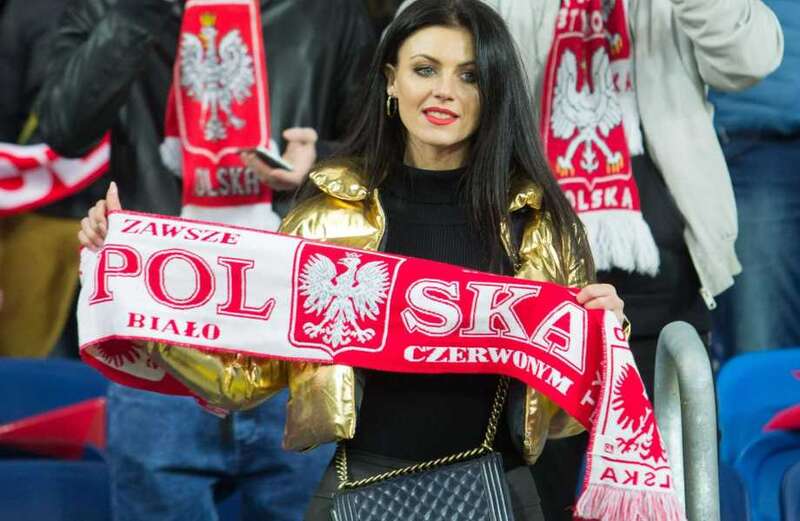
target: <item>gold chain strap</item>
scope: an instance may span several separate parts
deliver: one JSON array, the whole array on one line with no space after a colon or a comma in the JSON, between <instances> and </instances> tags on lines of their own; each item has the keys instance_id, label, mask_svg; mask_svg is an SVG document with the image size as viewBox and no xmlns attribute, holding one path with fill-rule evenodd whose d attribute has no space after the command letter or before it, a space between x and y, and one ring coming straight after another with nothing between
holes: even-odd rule
<instances>
[{"instance_id":1,"label":"gold chain strap","mask_svg":"<svg viewBox=\"0 0 800 521\"><path fill-rule=\"evenodd\" d=\"M348 481L348 467L346 450L344 441L338 444L335 460L336 470L339 482L338 489L361 487L396 477L406 475L465 460L491 452L496 434L499 421L506 398L509 386L509 377L501 377L495 395L488 423L483 441L479 447L456 454L411 465L355 481Z\"/></svg>"}]
</instances>

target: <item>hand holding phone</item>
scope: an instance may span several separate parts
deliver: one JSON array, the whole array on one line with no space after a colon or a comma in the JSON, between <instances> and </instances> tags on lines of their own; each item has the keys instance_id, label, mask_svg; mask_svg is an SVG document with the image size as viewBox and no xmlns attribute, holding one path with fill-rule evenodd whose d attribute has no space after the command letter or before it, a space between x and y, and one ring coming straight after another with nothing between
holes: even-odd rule
<instances>
[{"instance_id":1,"label":"hand holding phone","mask_svg":"<svg viewBox=\"0 0 800 521\"><path fill-rule=\"evenodd\" d=\"M263 161L272 168L278 168L290 171L294 171L294 166L290 163L286 161L279 155L271 150L264 147L258 147L252 150L259 159Z\"/></svg>"},{"instance_id":2,"label":"hand holding phone","mask_svg":"<svg viewBox=\"0 0 800 521\"><path fill-rule=\"evenodd\" d=\"M278 155L274 146L271 150L261 147L242 150L241 156L246 166L256 173L262 181L275 190L294 190L302 184L316 160L316 150L317 134L314 129L297 127L284 130L282 134L286 144L283 156Z\"/></svg>"}]
</instances>

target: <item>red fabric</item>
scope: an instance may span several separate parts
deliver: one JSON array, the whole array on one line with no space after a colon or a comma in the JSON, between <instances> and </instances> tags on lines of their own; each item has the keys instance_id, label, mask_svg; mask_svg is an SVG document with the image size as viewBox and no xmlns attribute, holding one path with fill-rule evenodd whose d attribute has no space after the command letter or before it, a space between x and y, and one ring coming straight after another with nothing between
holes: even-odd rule
<instances>
[{"instance_id":1,"label":"red fabric","mask_svg":"<svg viewBox=\"0 0 800 521\"><path fill-rule=\"evenodd\" d=\"M102 450L106 446L105 398L95 398L18 420L0 426L0 445L12 446L32 453L65 459L78 459L82 456L85 446L92 446Z\"/></svg>"},{"instance_id":2,"label":"red fabric","mask_svg":"<svg viewBox=\"0 0 800 521\"><path fill-rule=\"evenodd\" d=\"M540 127L546 152L559 183L578 213L621 209L640 212L639 192L632 176L630 154L623 124L623 109L619 101L619 93L627 88L632 89L630 66L623 71L612 71L615 63L630 63L632 50L623 0L612 2L611 12L603 11L604 0L588 0L580 3L564 0L556 25L555 34L545 70ZM616 195L612 198L605 195L613 191Z\"/></svg>"},{"instance_id":3,"label":"red fabric","mask_svg":"<svg viewBox=\"0 0 800 521\"><path fill-rule=\"evenodd\" d=\"M186 3L180 35L178 57L175 63L173 82L165 120L165 137L179 137L182 151L183 205L204 206L236 206L271 201L272 193L268 186L259 182L256 174L246 169L239 157L240 150L258 147L270 148L270 118L268 85L259 2L254 0L236 3L221 1L191 0Z\"/></svg>"},{"instance_id":4,"label":"red fabric","mask_svg":"<svg viewBox=\"0 0 800 521\"><path fill-rule=\"evenodd\" d=\"M82 158L77 159L63 158L45 144L29 145L17 145L0 143L0 217L28 211L57 201L83 189L96 180L108 170L110 154L109 138L107 134L99 144Z\"/></svg>"},{"instance_id":5,"label":"red fabric","mask_svg":"<svg viewBox=\"0 0 800 521\"><path fill-rule=\"evenodd\" d=\"M764 431L783 430L800 430L800 404L782 410L776 413L767 423L764 427Z\"/></svg>"}]
</instances>

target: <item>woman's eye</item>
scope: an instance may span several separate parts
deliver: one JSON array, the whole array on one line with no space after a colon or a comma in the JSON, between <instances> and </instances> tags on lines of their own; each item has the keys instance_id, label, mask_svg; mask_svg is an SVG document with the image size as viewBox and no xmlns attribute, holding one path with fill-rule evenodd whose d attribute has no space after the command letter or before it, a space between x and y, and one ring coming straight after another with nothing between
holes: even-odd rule
<instances>
[{"instance_id":1,"label":"woman's eye","mask_svg":"<svg viewBox=\"0 0 800 521\"><path fill-rule=\"evenodd\" d=\"M466 71L461 74L462 81L463 81L467 83L476 83L477 81L477 76L475 72L471 71Z\"/></svg>"},{"instance_id":2,"label":"woman's eye","mask_svg":"<svg viewBox=\"0 0 800 521\"><path fill-rule=\"evenodd\" d=\"M428 77L433 75L435 71L432 67L428 66L419 66L414 69L417 74L424 77Z\"/></svg>"}]
</instances>

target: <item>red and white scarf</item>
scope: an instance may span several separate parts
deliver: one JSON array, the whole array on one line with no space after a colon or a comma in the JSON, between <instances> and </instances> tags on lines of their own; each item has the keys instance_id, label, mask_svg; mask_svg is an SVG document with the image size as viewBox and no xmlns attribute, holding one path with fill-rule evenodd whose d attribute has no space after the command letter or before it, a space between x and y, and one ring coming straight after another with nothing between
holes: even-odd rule
<instances>
[{"instance_id":1,"label":"red and white scarf","mask_svg":"<svg viewBox=\"0 0 800 521\"><path fill-rule=\"evenodd\" d=\"M259 2L255 0L189 0L185 7L165 119L165 139L161 146L161 157L166 166L183 178L183 216L236 224L249 224L275 229L279 219L271 210L272 192L240 159L240 150L270 146L270 118L268 85Z\"/></svg>"},{"instance_id":2,"label":"red and white scarf","mask_svg":"<svg viewBox=\"0 0 800 521\"><path fill-rule=\"evenodd\" d=\"M585 224L597 268L604 270L615 268L655 275L659 265L659 254L649 227L642 217L638 189L631 170L631 156L644 152L634 88L633 58L625 0L563 0L544 74L540 128L546 153L557 180L568 199Z\"/></svg>"},{"instance_id":3,"label":"red and white scarf","mask_svg":"<svg viewBox=\"0 0 800 521\"><path fill-rule=\"evenodd\" d=\"M0 143L0 218L31 210L57 201L84 189L107 171L109 167L110 153L109 136L105 135L101 142L82 158L73 159L61 157L46 144L20 145Z\"/></svg>"},{"instance_id":4,"label":"red and white scarf","mask_svg":"<svg viewBox=\"0 0 800 521\"><path fill-rule=\"evenodd\" d=\"M158 392L191 395L190 391L151 360L135 341L155 340L200 350L294 361L311 361L398 372L427 373L493 373L515 377L546 395L592 431L584 491L576 507L576 517L608 521L683 520L685 515L675 491L667 455L648 399L624 335L613 313L582 308L575 300L575 290L551 284L477 272L437 262L341 247L273 233L188 220L116 211L109 216L109 231L104 248L97 254L83 249L81 261L82 286L77 317L83 359L116 382Z\"/></svg>"}]
</instances>

